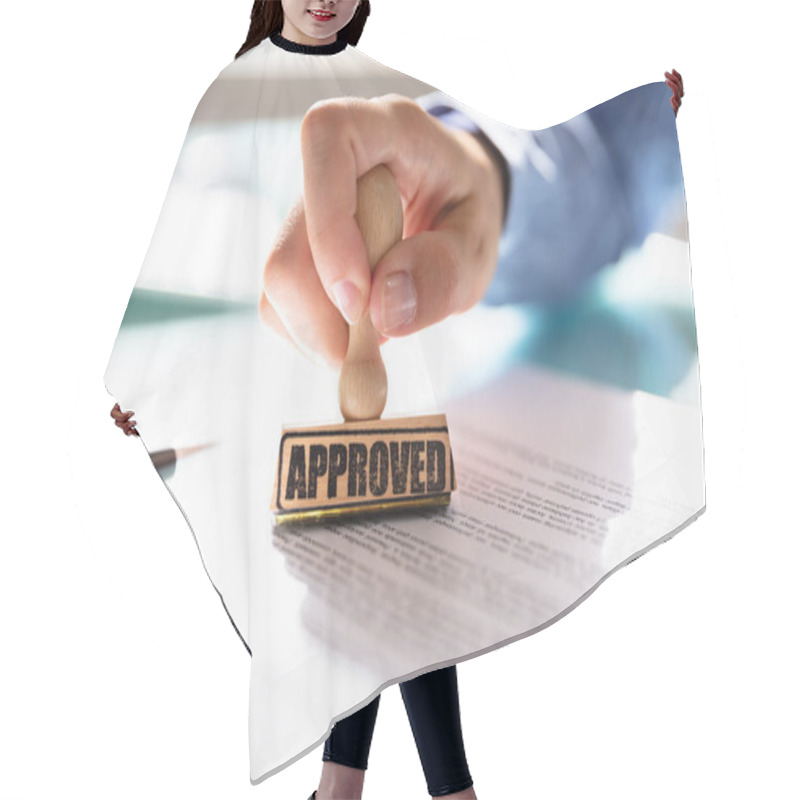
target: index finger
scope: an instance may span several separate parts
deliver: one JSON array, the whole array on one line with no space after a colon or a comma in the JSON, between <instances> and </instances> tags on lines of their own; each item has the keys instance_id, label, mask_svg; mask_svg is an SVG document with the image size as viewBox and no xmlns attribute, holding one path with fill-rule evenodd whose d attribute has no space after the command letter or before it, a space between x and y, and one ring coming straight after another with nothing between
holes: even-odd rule
<instances>
[{"instance_id":1,"label":"index finger","mask_svg":"<svg viewBox=\"0 0 800 800\"><path fill-rule=\"evenodd\" d=\"M357 179L378 164L386 164L395 175L398 160L397 141L388 114L380 103L359 98L342 98L315 104L304 117L301 131L304 177L304 198L308 239L319 278L328 296L351 324L359 320L367 307L371 284L370 271L363 238L355 220Z\"/></svg>"}]
</instances>

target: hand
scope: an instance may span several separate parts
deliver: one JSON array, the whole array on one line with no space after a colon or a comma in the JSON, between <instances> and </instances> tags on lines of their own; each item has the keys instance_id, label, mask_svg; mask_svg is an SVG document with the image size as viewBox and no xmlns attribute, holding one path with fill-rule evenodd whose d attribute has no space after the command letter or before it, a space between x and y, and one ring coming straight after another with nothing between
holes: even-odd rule
<instances>
[{"instance_id":1,"label":"hand","mask_svg":"<svg viewBox=\"0 0 800 800\"><path fill-rule=\"evenodd\" d=\"M671 104L675 114L677 116L678 110L681 104L681 99L684 94L683 83L682 76L674 69L670 72L665 72L667 86L668 85L673 93L671 100Z\"/></svg>"},{"instance_id":2,"label":"hand","mask_svg":"<svg viewBox=\"0 0 800 800\"><path fill-rule=\"evenodd\" d=\"M372 99L342 98L316 103L305 115L301 130L305 194L285 219L265 267L259 312L263 321L295 342L303 350L340 365L346 353L349 332L346 320L357 322L367 312L381 337L408 335L473 305L485 294L495 269L503 215L502 181L499 168L474 136L464 131L450 130L408 98L394 94ZM383 162L394 176L404 202L404 239L385 254L371 279L364 243L354 218L357 178Z\"/></svg>"},{"instance_id":3,"label":"hand","mask_svg":"<svg viewBox=\"0 0 800 800\"><path fill-rule=\"evenodd\" d=\"M134 411L122 412L118 402L116 403L110 412L115 421L115 424L124 431L126 435L134 435L139 436L138 430L134 429L138 421L132 419Z\"/></svg>"}]
</instances>

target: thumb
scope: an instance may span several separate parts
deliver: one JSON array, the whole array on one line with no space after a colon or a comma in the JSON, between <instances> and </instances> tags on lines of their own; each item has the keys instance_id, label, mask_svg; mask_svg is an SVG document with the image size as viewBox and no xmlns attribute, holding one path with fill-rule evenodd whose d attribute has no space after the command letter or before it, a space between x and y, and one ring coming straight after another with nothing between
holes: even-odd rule
<instances>
[{"instance_id":1,"label":"thumb","mask_svg":"<svg viewBox=\"0 0 800 800\"><path fill-rule=\"evenodd\" d=\"M373 279L370 300L370 315L374 326L379 333L390 336L401 336L413 333L442 320L453 313L465 310L481 297L480 287L474 285L477 272L461 254L456 230L444 229L423 232L403 240L395 245L378 264Z\"/></svg>"}]
</instances>

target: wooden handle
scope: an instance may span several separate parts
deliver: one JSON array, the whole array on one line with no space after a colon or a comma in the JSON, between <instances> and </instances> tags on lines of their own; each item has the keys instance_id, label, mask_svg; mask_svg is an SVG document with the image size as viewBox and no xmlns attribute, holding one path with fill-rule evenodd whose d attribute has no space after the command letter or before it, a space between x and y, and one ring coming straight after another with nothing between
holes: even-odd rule
<instances>
[{"instance_id":1,"label":"wooden handle","mask_svg":"<svg viewBox=\"0 0 800 800\"><path fill-rule=\"evenodd\" d=\"M386 405L387 389L387 376L380 352L378 332L373 328L368 309L356 325L350 326L348 349L340 374L339 387L340 410L346 422L379 419ZM375 267L392 246L402 239L403 225L402 201L393 177L385 166L379 164L357 181L357 204L355 218L365 243L370 270L374 271Z\"/></svg>"}]
</instances>

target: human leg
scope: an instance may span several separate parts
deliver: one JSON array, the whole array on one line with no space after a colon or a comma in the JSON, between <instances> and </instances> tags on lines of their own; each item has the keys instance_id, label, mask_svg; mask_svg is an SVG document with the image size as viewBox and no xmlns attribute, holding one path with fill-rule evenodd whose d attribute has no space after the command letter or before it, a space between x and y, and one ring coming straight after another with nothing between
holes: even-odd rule
<instances>
[{"instance_id":1,"label":"human leg","mask_svg":"<svg viewBox=\"0 0 800 800\"><path fill-rule=\"evenodd\" d=\"M422 765L430 795L435 798L468 791L473 784L466 758L461 727L456 668L453 666L433 671L399 684Z\"/></svg>"},{"instance_id":2,"label":"human leg","mask_svg":"<svg viewBox=\"0 0 800 800\"><path fill-rule=\"evenodd\" d=\"M371 703L335 724L325 744L322 759L324 763L320 783L315 800L360 800L370 748L378 710L380 694Z\"/></svg>"}]
</instances>

